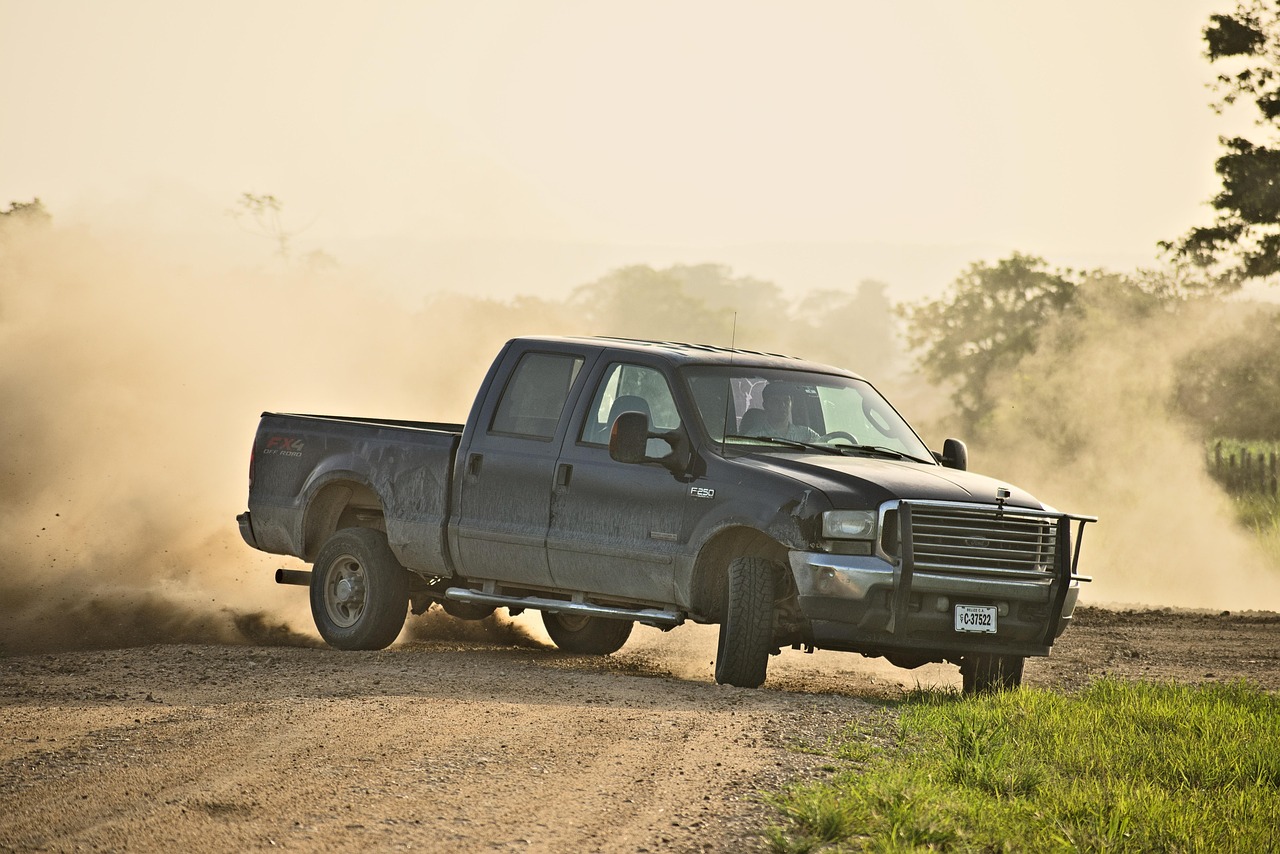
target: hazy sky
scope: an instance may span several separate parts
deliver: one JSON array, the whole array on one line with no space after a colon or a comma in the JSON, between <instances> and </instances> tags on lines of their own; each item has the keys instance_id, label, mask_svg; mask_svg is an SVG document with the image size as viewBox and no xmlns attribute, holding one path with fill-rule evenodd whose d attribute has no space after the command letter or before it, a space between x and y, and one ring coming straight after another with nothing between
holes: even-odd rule
<instances>
[{"instance_id":1,"label":"hazy sky","mask_svg":"<svg viewBox=\"0 0 1280 854\"><path fill-rule=\"evenodd\" d=\"M1081 0L1071 3L983 2L537 2L231 2L0 0L0 205L39 196L59 218L197 231L234 229L225 213L244 191L280 197L301 249L323 248L343 261L384 266L408 282L480 292L564 291L624 263L721 262L797 290L876 277L913 290L946 284L966 262L1024 250L1061 265L1127 268L1154 260L1155 243L1208 220L1218 136L1249 125L1213 115L1200 33L1210 13L1235 7L1224 0Z\"/></svg>"}]
</instances>

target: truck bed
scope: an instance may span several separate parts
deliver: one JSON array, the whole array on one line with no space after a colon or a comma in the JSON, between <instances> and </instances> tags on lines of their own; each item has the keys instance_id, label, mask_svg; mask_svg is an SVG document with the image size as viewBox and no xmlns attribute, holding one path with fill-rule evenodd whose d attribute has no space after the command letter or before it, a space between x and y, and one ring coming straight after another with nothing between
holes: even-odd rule
<instances>
[{"instance_id":1,"label":"truck bed","mask_svg":"<svg viewBox=\"0 0 1280 854\"><path fill-rule=\"evenodd\" d=\"M251 472L250 533L260 550L311 559L322 544L311 532L347 522L330 518L326 513L361 515L360 524L384 527L392 549L404 566L429 574L450 575L445 542L453 464L463 428L462 424L359 417L263 412L258 429Z\"/></svg>"}]
</instances>

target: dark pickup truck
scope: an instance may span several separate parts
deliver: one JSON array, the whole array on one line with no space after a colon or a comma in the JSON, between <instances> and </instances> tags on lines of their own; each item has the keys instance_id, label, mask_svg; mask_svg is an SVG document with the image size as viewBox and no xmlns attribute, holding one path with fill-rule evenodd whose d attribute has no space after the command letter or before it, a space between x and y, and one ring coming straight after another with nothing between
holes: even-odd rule
<instances>
[{"instance_id":1,"label":"dark pickup truck","mask_svg":"<svg viewBox=\"0 0 1280 854\"><path fill-rule=\"evenodd\" d=\"M849 650L909 668L943 660L959 665L966 693L1020 685L1024 657L1046 655L1071 618L1079 591L1079 538L1091 518L1056 512L1014 486L965 471L968 452L956 439L934 454L869 382L845 370L778 355L698 345L599 338L534 337L511 340L494 360L465 424L264 413L252 449L248 511L237 517L244 540L255 549L300 557L313 571L278 570L277 582L309 585L314 621L326 642L342 649L381 649L398 637L409 609L419 615L436 603L455 618L482 619L498 608L539 610L551 640L569 652L606 655L622 647L636 622L668 630L687 620L719 624L716 682L748 687L764 683L769 657L783 648Z\"/></svg>"}]
</instances>

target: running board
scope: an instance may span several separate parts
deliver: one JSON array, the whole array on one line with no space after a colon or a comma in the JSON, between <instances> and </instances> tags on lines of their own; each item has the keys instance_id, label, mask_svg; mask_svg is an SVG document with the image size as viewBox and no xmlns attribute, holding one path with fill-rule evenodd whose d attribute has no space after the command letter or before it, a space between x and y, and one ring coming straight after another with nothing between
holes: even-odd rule
<instances>
[{"instance_id":1,"label":"running board","mask_svg":"<svg viewBox=\"0 0 1280 854\"><path fill-rule=\"evenodd\" d=\"M445 591L444 598L459 602L517 608L528 608L555 613L572 614L582 616L633 621L662 628L672 628L683 623L686 617L681 613L656 609L629 609L599 605L588 603L536 597L521 597L481 592L465 588L451 587Z\"/></svg>"}]
</instances>

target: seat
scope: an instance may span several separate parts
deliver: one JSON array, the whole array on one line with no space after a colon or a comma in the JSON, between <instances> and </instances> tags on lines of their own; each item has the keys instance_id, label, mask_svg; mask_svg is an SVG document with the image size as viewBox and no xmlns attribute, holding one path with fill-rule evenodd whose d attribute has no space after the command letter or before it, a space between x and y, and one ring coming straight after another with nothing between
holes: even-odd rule
<instances>
[{"instance_id":1,"label":"seat","mask_svg":"<svg viewBox=\"0 0 1280 854\"><path fill-rule=\"evenodd\" d=\"M750 436L764 436L770 434L766 413L760 408L750 408L743 413L738 430L739 435Z\"/></svg>"},{"instance_id":2,"label":"seat","mask_svg":"<svg viewBox=\"0 0 1280 854\"><path fill-rule=\"evenodd\" d=\"M635 395L624 395L619 397L613 402L608 419L607 425L610 429L619 415L624 412L634 411L643 413L651 424L652 420L650 406L645 398Z\"/></svg>"}]
</instances>

